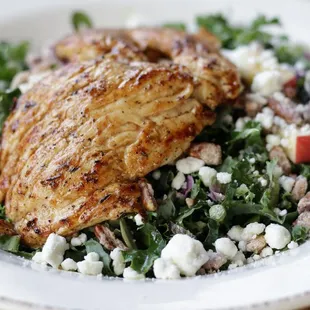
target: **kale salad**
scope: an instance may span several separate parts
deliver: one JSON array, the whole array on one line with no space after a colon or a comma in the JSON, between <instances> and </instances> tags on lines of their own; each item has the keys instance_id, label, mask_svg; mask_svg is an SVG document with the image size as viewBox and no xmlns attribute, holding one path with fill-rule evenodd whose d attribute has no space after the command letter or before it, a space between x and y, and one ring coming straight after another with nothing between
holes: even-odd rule
<instances>
[{"instance_id":1,"label":"kale salad","mask_svg":"<svg viewBox=\"0 0 310 310\"><path fill-rule=\"evenodd\" d=\"M117 220L109 221L84 230L70 239L51 233L42 249L32 250L23 245L18 235L0 231L0 249L55 268L91 275L117 276L135 280L147 278L174 279L207 274L236 268L284 251L294 249L307 240L310 227L310 194L308 190L310 178L310 123L310 53L306 46L292 44L287 36L273 34L270 27L281 27L279 19L259 16L247 26L234 25L222 14L196 17L196 28L202 27L212 33L220 43L222 54L237 66L243 81L244 89L240 97L232 103L218 109L216 122L202 131L186 153L172 165L164 166L146 176L149 183L148 192L156 210L140 214L126 215ZM28 41L17 44L0 42L0 129L20 95L25 89L25 85L16 83L15 76L27 68ZM83 12L73 14L73 26L77 30L81 27L92 27L92 22ZM186 31L187 26L182 23L168 23L163 26ZM0 206L0 220L10 223L10 219L5 216L5 206ZM49 69L53 70L55 66L51 65Z\"/></svg>"}]
</instances>

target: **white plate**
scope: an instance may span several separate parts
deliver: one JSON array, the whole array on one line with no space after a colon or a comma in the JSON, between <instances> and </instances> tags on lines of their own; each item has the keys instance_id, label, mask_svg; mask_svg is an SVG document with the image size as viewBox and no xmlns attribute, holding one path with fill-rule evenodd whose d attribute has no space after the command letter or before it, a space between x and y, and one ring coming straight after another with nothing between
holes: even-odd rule
<instances>
[{"instance_id":1,"label":"white plate","mask_svg":"<svg viewBox=\"0 0 310 310\"><path fill-rule=\"evenodd\" d=\"M0 252L0 309L137 309L160 310L203 309L259 308L290 309L310 304L310 242L282 255L260 261L253 265L220 274L175 281L156 281L128 282L117 279L99 279L95 277L87 277L72 273L61 272L32 263L6 253ZM91 15L98 26L123 26L130 18L132 24L138 20L146 24L160 23L164 21L191 21L195 15L219 11L223 11L236 21L246 21L252 18L258 13L264 13L270 16L279 15L285 24L285 31L300 41L310 41L308 34L310 24L309 19L310 1L282 0L277 1L267 0L254 1L244 0L219 0L209 1L203 0L153 1L139 0L88 1L72 0L65 1L57 0L50 1L36 0L0 0L1 7L0 16L0 38L13 40L28 39L37 47L70 31L69 16L72 9L84 9Z\"/></svg>"}]
</instances>

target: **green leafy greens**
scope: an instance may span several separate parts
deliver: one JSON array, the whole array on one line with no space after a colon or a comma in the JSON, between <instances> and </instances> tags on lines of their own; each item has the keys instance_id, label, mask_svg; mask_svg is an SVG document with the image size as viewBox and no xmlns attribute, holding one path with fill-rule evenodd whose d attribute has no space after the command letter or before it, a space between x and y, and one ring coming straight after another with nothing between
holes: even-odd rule
<instances>
[{"instance_id":1,"label":"green leafy greens","mask_svg":"<svg viewBox=\"0 0 310 310\"><path fill-rule=\"evenodd\" d=\"M93 26L93 24L89 16L84 12L80 11L77 11L73 13L71 18L73 27L75 31L78 31L84 28L92 28Z\"/></svg>"}]
</instances>

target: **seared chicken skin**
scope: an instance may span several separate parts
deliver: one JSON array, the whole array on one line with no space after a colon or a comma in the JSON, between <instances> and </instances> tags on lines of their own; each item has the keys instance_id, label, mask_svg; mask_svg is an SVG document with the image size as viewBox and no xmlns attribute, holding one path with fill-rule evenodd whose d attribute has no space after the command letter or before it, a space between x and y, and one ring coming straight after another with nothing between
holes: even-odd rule
<instances>
[{"instance_id":1,"label":"seared chicken skin","mask_svg":"<svg viewBox=\"0 0 310 310\"><path fill-rule=\"evenodd\" d=\"M13 221L16 231L28 246L35 248L42 246L49 234L53 232L65 236L69 236L82 229L108 220L115 219L126 213L142 213L153 205L145 202L143 194L148 188L142 178L154 169L172 162L188 149L191 142L205 126L214 123L215 113L209 110L225 100L235 98L240 90L240 82L235 67L213 50L209 55L206 46L202 51L184 47L177 53L159 48L148 31L156 34L154 30L145 30L149 39L143 39L143 29L128 31L114 31L108 40L99 30L69 37L56 45L56 53L59 58L73 63L61 68L38 83L29 91L20 97L15 108L5 123L2 140L0 189L1 199L5 201L7 216ZM175 63L149 63L148 47L166 55ZM99 59L81 63L80 61L105 55L105 59ZM205 46L205 41L194 37L195 43ZM99 43L89 37L93 34L98 37ZM158 30L158 35L163 36L162 30Z\"/></svg>"}]
</instances>

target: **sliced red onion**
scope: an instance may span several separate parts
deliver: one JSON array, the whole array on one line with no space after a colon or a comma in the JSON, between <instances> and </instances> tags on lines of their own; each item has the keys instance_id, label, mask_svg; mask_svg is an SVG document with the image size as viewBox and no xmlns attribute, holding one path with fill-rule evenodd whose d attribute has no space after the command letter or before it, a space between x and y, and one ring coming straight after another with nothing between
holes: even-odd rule
<instances>
[{"instance_id":1,"label":"sliced red onion","mask_svg":"<svg viewBox=\"0 0 310 310\"><path fill-rule=\"evenodd\" d=\"M182 194L186 197L188 194L192 189L194 185L194 180L192 176L190 175L188 175L187 178L186 183L186 187L182 190Z\"/></svg>"},{"instance_id":2,"label":"sliced red onion","mask_svg":"<svg viewBox=\"0 0 310 310\"><path fill-rule=\"evenodd\" d=\"M209 198L214 201L219 202L223 201L225 198L225 194L224 196L221 192L220 194L220 187L218 186L211 186L210 189L210 193L208 195Z\"/></svg>"}]
</instances>

